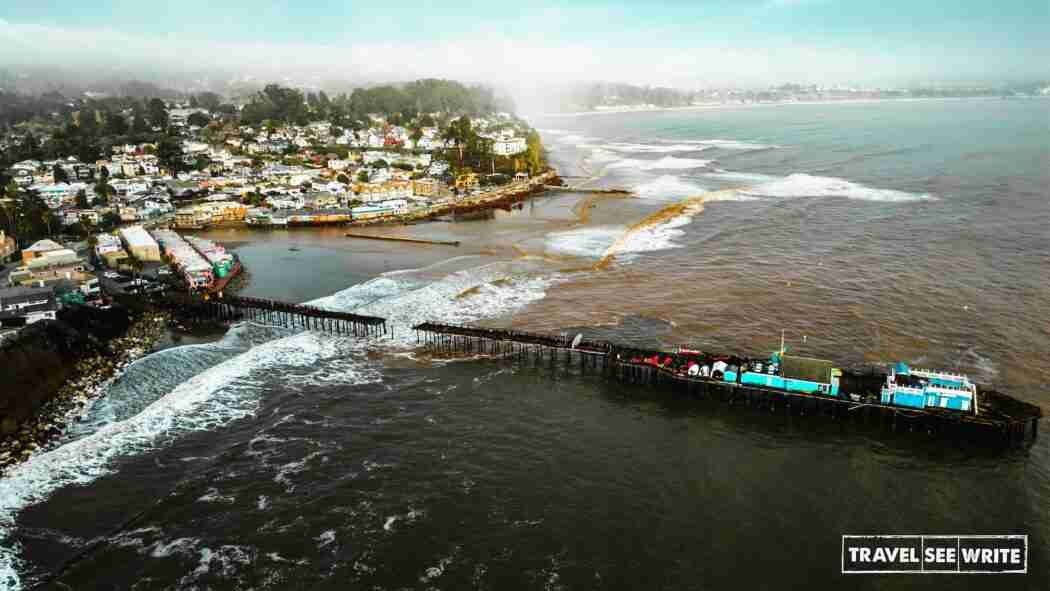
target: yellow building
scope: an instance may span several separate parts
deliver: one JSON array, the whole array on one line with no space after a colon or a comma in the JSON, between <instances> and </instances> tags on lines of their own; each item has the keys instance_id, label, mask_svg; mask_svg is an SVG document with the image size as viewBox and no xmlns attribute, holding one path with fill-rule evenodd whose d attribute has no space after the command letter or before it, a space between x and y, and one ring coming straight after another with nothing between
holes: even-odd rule
<instances>
[{"instance_id":1,"label":"yellow building","mask_svg":"<svg viewBox=\"0 0 1050 591\"><path fill-rule=\"evenodd\" d=\"M421 197L431 197L436 195L438 191L438 181L432 178L423 178L412 181L413 195Z\"/></svg>"},{"instance_id":2,"label":"yellow building","mask_svg":"<svg viewBox=\"0 0 1050 591\"><path fill-rule=\"evenodd\" d=\"M460 190L470 190L478 187L479 183L478 174L472 173L464 173L457 176L455 183L456 188Z\"/></svg>"},{"instance_id":3,"label":"yellow building","mask_svg":"<svg viewBox=\"0 0 1050 591\"><path fill-rule=\"evenodd\" d=\"M243 204L231 201L221 201L200 204L178 210L175 215L175 227L186 229L201 228L215 224L244 221L248 208Z\"/></svg>"}]
</instances>

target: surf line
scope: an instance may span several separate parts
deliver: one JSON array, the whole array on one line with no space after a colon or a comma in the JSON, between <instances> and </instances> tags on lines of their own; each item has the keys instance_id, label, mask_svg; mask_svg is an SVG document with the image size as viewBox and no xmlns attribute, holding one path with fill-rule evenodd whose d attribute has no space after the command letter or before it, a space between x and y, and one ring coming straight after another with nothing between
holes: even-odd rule
<instances>
[{"instance_id":1,"label":"surf line","mask_svg":"<svg viewBox=\"0 0 1050 591\"><path fill-rule=\"evenodd\" d=\"M727 189L725 190L708 192L701 195L690 197L659 210L630 226L611 246L607 248L601 259L593 266L593 270L604 270L609 268L615 257L635 234L683 215L693 215L702 213L706 202L716 200L727 200L736 194L739 189Z\"/></svg>"}]
</instances>

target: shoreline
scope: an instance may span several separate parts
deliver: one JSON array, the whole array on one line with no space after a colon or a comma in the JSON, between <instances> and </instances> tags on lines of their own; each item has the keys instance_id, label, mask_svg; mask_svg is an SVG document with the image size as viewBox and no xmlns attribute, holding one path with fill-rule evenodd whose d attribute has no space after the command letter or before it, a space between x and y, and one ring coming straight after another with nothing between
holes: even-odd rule
<instances>
[{"instance_id":1,"label":"shoreline","mask_svg":"<svg viewBox=\"0 0 1050 591\"><path fill-rule=\"evenodd\" d=\"M244 221L223 223L200 228L172 228L178 231L201 231L231 227L258 229L262 230L291 227L314 227L331 226L351 228L390 225L410 225L430 221L445 215L473 212L499 208L511 205L530 195L543 191L547 185L559 179L557 171L552 168L522 184L514 184L497 188L478 195L465 197L453 202L448 202L428 207L425 211L400 215L342 222L281 224L255 224Z\"/></svg>"},{"instance_id":2,"label":"shoreline","mask_svg":"<svg viewBox=\"0 0 1050 591\"><path fill-rule=\"evenodd\" d=\"M1046 100L1050 97L1032 95L1020 97L984 96L976 97L923 97L835 99L808 101L784 101L721 103L668 107L640 108L628 106L597 110L563 112L553 112L534 114L529 117L563 118L615 114L649 113L683 111L710 111L759 108L764 107L814 105L851 105L881 103L901 103L938 101L995 100Z\"/></svg>"},{"instance_id":3,"label":"shoreline","mask_svg":"<svg viewBox=\"0 0 1050 591\"><path fill-rule=\"evenodd\" d=\"M123 375L129 366L148 355L179 346L212 342L222 338L227 329L209 326L196 327L179 322L171 312L163 309L149 309L134 319L123 334L105 341L103 350L88 355L74 362L71 374L54 393L29 415L19 423L13 432L0 436L0 478L6 476L9 470L38 454L51 450L61 439L70 424L81 420L92 404L103 397L107 388Z\"/></svg>"},{"instance_id":4,"label":"shoreline","mask_svg":"<svg viewBox=\"0 0 1050 591\"><path fill-rule=\"evenodd\" d=\"M170 315L161 311L150 311L134 319L124 333L105 342L102 350L86 356L74 362L71 374L60 387L18 424L12 432L0 437L0 476L4 476L10 468L29 459L36 453L48 450L65 432L68 424L81 418L80 413L93 401L101 397L106 387L121 375L135 361L154 351L165 329L170 324Z\"/></svg>"}]
</instances>

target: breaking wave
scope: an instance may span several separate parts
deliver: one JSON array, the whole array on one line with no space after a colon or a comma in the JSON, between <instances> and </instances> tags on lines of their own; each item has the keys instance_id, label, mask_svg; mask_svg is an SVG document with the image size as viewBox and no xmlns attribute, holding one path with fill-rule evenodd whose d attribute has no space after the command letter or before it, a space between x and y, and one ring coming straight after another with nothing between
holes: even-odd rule
<instances>
[{"instance_id":1,"label":"breaking wave","mask_svg":"<svg viewBox=\"0 0 1050 591\"><path fill-rule=\"evenodd\" d=\"M688 140L681 142L683 143L720 149L729 150L745 150L752 151L773 149L780 147L775 145L733 140L717 139L711 139L709 140Z\"/></svg>"},{"instance_id":2,"label":"breaking wave","mask_svg":"<svg viewBox=\"0 0 1050 591\"><path fill-rule=\"evenodd\" d=\"M890 202L907 202L937 199L929 194L920 194L888 189L880 189L834 177L824 177L798 173L750 187L741 191L745 194L760 197L786 198L805 197L841 197L858 200Z\"/></svg>"},{"instance_id":3,"label":"breaking wave","mask_svg":"<svg viewBox=\"0 0 1050 591\"><path fill-rule=\"evenodd\" d=\"M526 274L526 267L517 262L494 262L480 267L454 272L434 282L420 282L401 277L394 279L384 276L317 300L310 303L325 308L384 317L393 328L395 341L407 345L415 345L414 337L409 330L412 326L430 320L454 323L464 323L501 315L543 298L546 294L546 288L560 280L560 276L536 277ZM374 296L378 293L386 294L380 298Z\"/></svg>"},{"instance_id":4,"label":"breaking wave","mask_svg":"<svg viewBox=\"0 0 1050 591\"><path fill-rule=\"evenodd\" d=\"M92 431L14 467L0 483L0 589L21 589L21 548L9 539L17 515L23 508L42 501L63 486L88 484L113 471L115 459L160 448L166 440L189 432L209 430L254 414L274 375L296 374L298 379L311 380L310 369L338 364L341 383L367 383L378 378L363 356L366 344L311 332L273 334L272 330L242 323L215 346L226 351L216 364L184 379L165 395L158 389L155 400L141 409L119 405L102 411ZM408 327L428 319L462 323L505 313L544 297L546 288L559 278L533 278L524 274L521 263L508 262L453 272L431 282L412 277L433 273L435 269L422 269L415 273L388 274L312 302L325 308L383 316L400 330L394 336L394 345L415 345ZM152 357L177 360L202 345L157 352ZM245 331L259 331L270 340L245 339ZM465 301L456 295L475 286L478 290Z\"/></svg>"},{"instance_id":5,"label":"breaking wave","mask_svg":"<svg viewBox=\"0 0 1050 591\"><path fill-rule=\"evenodd\" d=\"M715 147L692 143L646 144L617 142L612 143L600 144L593 145L584 144L577 147L626 153L667 154L681 152L697 152Z\"/></svg>"},{"instance_id":6,"label":"breaking wave","mask_svg":"<svg viewBox=\"0 0 1050 591\"><path fill-rule=\"evenodd\" d=\"M691 223L694 217L704 211L704 204L716 201L732 201L745 200L749 198L733 190L711 192L685 199L661 209L628 228L613 244L606 249L595 268L600 269L606 268L615 260L624 254L676 248L680 246L675 240L685 234L683 227Z\"/></svg>"},{"instance_id":7,"label":"breaking wave","mask_svg":"<svg viewBox=\"0 0 1050 591\"><path fill-rule=\"evenodd\" d=\"M663 175L635 187L635 193L640 197L650 199L679 199L685 195L692 195L705 192L706 188L675 175Z\"/></svg>"},{"instance_id":8,"label":"breaking wave","mask_svg":"<svg viewBox=\"0 0 1050 591\"><path fill-rule=\"evenodd\" d=\"M706 167L715 161L708 159L680 158L673 156L666 156L660 159L652 160L634 159L628 158L616 161L609 165L609 168L634 168L642 170L686 170Z\"/></svg>"},{"instance_id":9,"label":"breaking wave","mask_svg":"<svg viewBox=\"0 0 1050 591\"><path fill-rule=\"evenodd\" d=\"M33 457L12 469L0 483L0 546L0 583L8 589L21 589L18 571L20 565L19 548L8 540L17 513L28 505L42 501L59 488L69 485L85 485L113 471L112 462L119 457L156 448L158 440L181 433L208 430L255 413L266 376L278 368L312 366L320 358L344 355L348 341L323 337L305 332L254 347L242 354L222 362L185 381L132 417L105 425L89 435Z\"/></svg>"},{"instance_id":10,"label":"breaking wave","mask_svg":"<svg viewBox=\"0 0 1050 591\"><path fill-rule=\"evenodd\" d=\"M737 172L717 169L713 172L703 173L703 177L729 181L737 181L751 183L764 183L774 181L780 177L758 173Z\"/></svg>"}]
</instances>

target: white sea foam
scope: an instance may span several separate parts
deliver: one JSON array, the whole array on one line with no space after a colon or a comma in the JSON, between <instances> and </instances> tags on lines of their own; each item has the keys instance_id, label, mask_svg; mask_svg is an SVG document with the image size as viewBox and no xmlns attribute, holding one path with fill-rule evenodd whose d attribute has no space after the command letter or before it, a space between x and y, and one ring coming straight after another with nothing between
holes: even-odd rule
<instances>
[{"instance_id":1,"label":"white sea foam","mask_svg":"<svg viewBox=\"0 0 1050 591\"><path fill-rule=\"evenodd\" d=\"M552 253L586 257L600 257L625 232L626 228L622 226L595 226L548 234L546 241L546 250Z\"/></svg>"},{"instance_id":2,"label":"white sea foam","mask_svg":"<svg viewBox=\"0 0 1050 591\"><path fill-rule=\"evenodd\" d=\"M42 501L58 488L72 484L85 485L112 471L111 462L118 457L152 448L161 436L183 432L208 430L254 413L257 407L257 397L263 381L255 375L273 373L274 368L311 366L319 357L335 355L327 350L339 346L339 340L322 338L309 332L295 335L260 345L208 369L188 380L132 417L106 425L92 434L31 458L26 462L13 468L0 483L0 588L20 589L18 548L7 540L18 512L30 504Z\"/></svg>"},{"instance_id":3,"label":"white sea foam","mask_svg":"<svg viewBox=\"0 0 1050 591\"><path fill-rule=\"evenodd\" d=\"M678 200L706 192L705 188L695 183L685 180L678 176L672 175L663 175L635 187L635 193L641 198L664 200Z\"/></svg>"},{"instance_id":4,"label":"white sea foam","mask_svg":"<svg viewBox=\"0 0 1050 591\"><path fill-rule=\"evenodd\" d=\"M684 140L682 143L727 150L743 150L747 151L762 150L778 148L776 145L733 140L719 139L709 139L707 140Z\"/></svg>"},{"instance_id":5,"label":"white sea foam","mask_svg":"<svg viewBox=\"0 0 1050 591\"><path fill-rule=\"evenodd\" d=\"M685 234L682 228L692 221L692 211L657 224L632 230L622 226L612 226L577 229L550 235L548 239L547 248L552 251L577 256L599 258L612 254L620 256L622 261L629 260L631 254L671 249L680 246L675 240Z\"/></svg>"},{"instance_id":6,"label":"white sea foam","mask_svg":"<svg viewBox=\"0 0 1050 591\"><path fill-rule=\"evenodd\" d=\"M613 142L614 143L592 144L584 144L579 147L597 150L610 151L622 153L634 153L667 154L682 152L697 152L713 148L713 146L702 145L693 143L644 144L637 143Z\"/></svg>"},{"instance_id":7,"label":"white sea foam","mask_svg":"<svg viewBox=\"0 0 1050 591\"><path fill-rule=\"evenodd\" d=\"M929 194L920 194L888 189L880 189L834 177L824 177L798 173L741 190L744 194L762 197L787 198L804 197L841 197L858 200L892 202L907 202L937 199Z\"/></svg>"},{"instance_id":8,"label":"white sea foam","mask_svg":"<svg viewBox=\"0 0 1050 591\"><path fill-rule=\"evenodd\" d=\"M651 160L627 158L613 162L607 166L614 169L624 168L630 168L649 171L650 170L685 170L708 167L714 161L709 159L681 158L673 156L667 156L657 159Z\"/></svg>"},{"instance_id":9,"label":"white sea foam","mask_svg":"<svg viewBox=\"0 0 1050 591\"><path fill-rule=\"evenodd\" d=\"M578 146L584 145L593 139L585 136L574 134L569 134L557 137L556 142L564 144L570 144Z\"/></svg>"},{"instance_id":10,"label":"white sea foam","mask_svg":"<svg viewBox=\"0 0 1050 591\"><path fill-rule=\"evenodd\" d=\"M392 281L388 278L370 281L310 303L321 307L383 317L395 328L394 339L402 344L415 346L415 338L409 327L427 321L436 321L456 323L467 323L483 318L498 316L524 306L545 296L548 287L561 279L557 276L537 277L524 275L514 262L497 262L479 267L450 273L436 282L424 283L410 281L390 290L390 296L361 303L370 298L361 295L373 293L373 281Z\"/></svg>"},{"instance_id":11,"label":"white sea foam","mask_svg":"<svg viewBox=\"0 0 1050 591\"><path fill-rule=\"evenodd\" d=\"M231 495L224 495L216 487L211 487L206 492L206 493L197 499L199 502L232 504L236 501L235 497Z\"/></svg>"},{"instance_id":12,"label":"white sea foam","mask_svg":"<svg viewBox=\"0 0 1050 591\"><path fill-rule=\"evenodd\" d=\"M758 173L738 172L718 169L713 172L703 173L704 177L730 181L736 181L750 183L761 183L770 182L779 178L774 176Z\"/></svg>"},{"instance_id":13,"label":"white sea foam","mask_svg":"<svg viewBox=\"0 0 1050 591\"><path fill-rule=\"evenodd\" d=\"M324 548L324 547L334 543L336 540L336 534L335 530L326 530L317 536L318 544L318 549Z\"/></svg>"}]
</instances>

